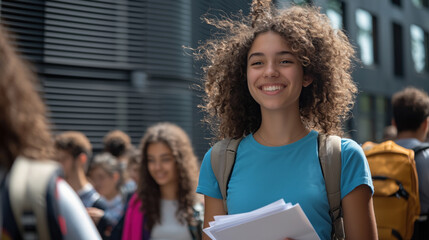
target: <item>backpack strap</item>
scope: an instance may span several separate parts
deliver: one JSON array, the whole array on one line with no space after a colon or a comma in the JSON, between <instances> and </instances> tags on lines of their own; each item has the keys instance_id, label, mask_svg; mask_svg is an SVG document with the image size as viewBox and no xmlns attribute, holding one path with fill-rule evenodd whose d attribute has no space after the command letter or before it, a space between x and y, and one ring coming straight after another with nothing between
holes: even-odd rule
<instances>
[{"instance_id":1,"label":"backpack strap","mask_svg":"<svg viewBox=\"0 0 429 240\"><path fill-rule=\"evenodd\" d=\"M341 173L341 137L331 135L327 136L320 133L318 139L319 145L319 158L325 182L329 205L330 205L330 211L329 211L332 222L333 232L333 239L345 239L344 225L343 220L341 205L341 193L340 189Z\"/></svg>"},{"instance_id":2,"label":"backpack strap","mask_svg":"<svg viewBox=\"0 0 429 240\"><path fill-rule=\"evenodd\" d=\"M429 148L429 143L425 142L411 149L414 151L416 157L417 155L417 154L421 153L420 152Z\"/></svg>"},{"instance_id":3,"label":"backpack strap","mask_svg":"<svg viewBox=\"0 0 429 240\"><path fill-rule=\"evenodd\" d=\"M222 195L224 208L225 212L228 213L226 201L227 193L227 187L232 170L234 165L236 153L238 146L242 139L241 137L237 139L225 139L218 142L212 147L211 156L211 165L219 186Z\"/></svg>"},{"instance_id":4,"label":"backpack strap","mask_svg":"<svg viewBox=\"0 0 429 240\"><path fill-rule=\"evenodd\" d=\"M53 174L58 172L59 167L58 163L50 161L40 161L32 160L22 157L18 157L15 161L10 171L9 192L11 208L19 230L24 237L25 232L26 218L24 213L30 212L34 215L36 220L34 224L37 230L38 239L51 239L49 232L47 210L47 201L46 201L48 186Z\"/></svg>"}]
</instances>

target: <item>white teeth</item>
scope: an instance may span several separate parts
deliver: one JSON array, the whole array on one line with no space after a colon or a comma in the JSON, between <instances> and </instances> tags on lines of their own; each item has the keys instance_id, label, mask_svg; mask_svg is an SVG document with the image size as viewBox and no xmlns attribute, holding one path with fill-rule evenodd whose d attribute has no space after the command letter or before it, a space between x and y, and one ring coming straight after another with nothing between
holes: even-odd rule
<instances>
[{"instance_id":1,"label":"white teeth","mask_svg":"<svg viewBox=\"0 0 429 240\"><path fill-rule=\"evenodd\" d=\"M276 91L282 89L283 87L279 85L275 85L273 86L263 86L263 91Z\"/></svg>"}]
</instances>

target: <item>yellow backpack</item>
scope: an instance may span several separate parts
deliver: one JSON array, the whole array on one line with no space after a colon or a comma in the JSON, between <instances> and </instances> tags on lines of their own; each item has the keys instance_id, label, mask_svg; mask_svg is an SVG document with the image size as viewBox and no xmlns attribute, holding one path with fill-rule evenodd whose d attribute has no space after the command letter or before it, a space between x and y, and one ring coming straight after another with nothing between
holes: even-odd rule
<instances>
[{"instance_id":1,"label":"yellow backpack","mask_svg":"<svg viewBox=\"0 0 429 240\"><path fill-rule=\"evenodd\" d=\"M379 144L368 142L364 143L362 147L368 160L374 184L374 193L373 200L379 238L380 240L391 239L411 239L414 228L414 222L418 219L420 212L420 205L418 189L418 180L414 156L415 154L413 150L404 148L391 141L387 141Z\"/></svg>"}]
</instances>

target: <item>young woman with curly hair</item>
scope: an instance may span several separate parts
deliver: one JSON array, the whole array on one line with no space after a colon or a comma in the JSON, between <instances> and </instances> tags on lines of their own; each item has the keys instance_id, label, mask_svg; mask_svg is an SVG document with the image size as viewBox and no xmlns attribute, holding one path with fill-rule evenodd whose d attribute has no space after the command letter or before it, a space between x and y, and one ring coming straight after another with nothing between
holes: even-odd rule
<instances>
[{"instance_id":1,"label":"young woman with curly hair","mask_svg":"<svg viewBox=\"0 0 429 240\"><path fill-rule=\"evenodd\" d=\"M205 102L203 108L207 114L205 121L210 124L218 139L244 137L238 146L235 163L228 185L227 194L228 215L254 210L282 198L287 202L300 204L321 239L331 239L331 222L325 184L318 157L318 133L342 135L342 125L353 105L357 88L351 77L351 63L354 57L354 51L345 34L340 30L335 30L330 26L328 18L313 7L292 6L286 9L277 9L268 1L253 1L250 17L240 16L234 18L206 19L208 23L225 32L200 46L195 53L198 60L204 60ZM372 202L373 187L369 167L361 147L352 140L342 138L341 143L342 152L341 189L341 199L347 239L378 239ZM220 190L211 166L211 148L203 159L197 191L205 196L205 228L214 216L225 214Z\"/></svg>"},{"instance_id":2,"label":"young woman with curly hair","mask_svg":"<svg viewBox=\"0 0 429 240\"><path fill-rule=\"evenodd\" d=\"M195 155L188 135L179 126L169 123L158 123L148 129L141 142L141 146L142 156L140 176L137 191L131 199L129 205L125 218L124 229L122 239L160 239L176 239L180 240L191 239L201 239L201 222L198 217L200 215L195 211L193 207L195 203L195 191L197 175L197 159Z\"/></svg>"}]
</instances>

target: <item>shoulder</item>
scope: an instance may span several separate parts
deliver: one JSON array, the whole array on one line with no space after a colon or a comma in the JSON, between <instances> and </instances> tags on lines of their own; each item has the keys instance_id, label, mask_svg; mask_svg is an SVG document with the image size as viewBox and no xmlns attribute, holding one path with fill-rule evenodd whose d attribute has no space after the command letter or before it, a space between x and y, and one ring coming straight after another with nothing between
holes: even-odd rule
<instances>
[{"instance_id":1,"label":"shoulder","mask_svg":"<svg viewBox=\"0 0 429 240\"><path fill-rule=\"evenodd\" d=\"M342 142L341 158L342 165L341 178L341 198L343 198L352 191L360 185L367 185L373 194L374 190L369 165L364 152L362 148L358 143L351 139L344 138L341 142Z\"/></svg>"},{"instance_id":2,"label":"shoulder","mask_svg":"<svg viewBox=\"0 0 429 240\"><path fill-rule=\"evenodd\" d=\"M342 156L352 156L350 155L364 156L364 152L361 146L355 141L351 139L346 138L342 138L341 141L341 146Z\"/></svg>"}]
</instances>

